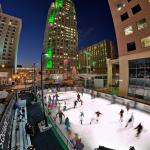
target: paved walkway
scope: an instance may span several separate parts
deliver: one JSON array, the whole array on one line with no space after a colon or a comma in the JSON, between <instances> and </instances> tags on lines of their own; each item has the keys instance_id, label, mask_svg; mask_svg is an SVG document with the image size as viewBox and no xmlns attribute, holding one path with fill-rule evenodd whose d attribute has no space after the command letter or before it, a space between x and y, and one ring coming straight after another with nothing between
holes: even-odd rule
<instances>
[{"instance_id":1,"label":"paved walkway","mask_svg":"<svg viewBox=\"0 0 150 150\"><path fill-rule=\"evenodd\" d=\"M28 94L22 96L22 99L26 99L27 101L27 109L28 121L32 123L34 125L35 129L35 136L33 137L31 137L31 141L34 146L35 146L36 150L63 150L63 149L60 144L59 142L53 133L51 129L42 133L41 134L37 126L37 123L42 122L40 121L44 120L43 114L40 108L40 104L39 103L31 104L32 98L33 98L31 94L28 93Z\"/></svg>"}]
</instances>

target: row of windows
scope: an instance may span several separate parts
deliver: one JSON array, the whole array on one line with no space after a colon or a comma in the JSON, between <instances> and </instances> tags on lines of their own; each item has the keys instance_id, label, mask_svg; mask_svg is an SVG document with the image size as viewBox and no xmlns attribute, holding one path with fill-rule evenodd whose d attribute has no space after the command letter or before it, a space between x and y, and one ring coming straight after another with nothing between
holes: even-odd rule
<instances>
[{"instance_id":1,"label":"row of windows","mask_svg":"<svg viewBox=\"0 0 150 150\"><path fill-rule=\"evenodd\" d=\"M145 48L150 46L150 36L146 37L141 39L141 44L142 48ZM136 50L136 45L134 40L133 42L127 43L127 50L130 51Z\"/></svg>"},{"instance_id":2,"label":"row of windows","mask_svg":"<svg viewBox=\"0 0 150 150\"><path fill-rule=\"evenodd\" d=\"M147 27L147 23L145 18L141 19L140 20L136 22L137 28L139 30L143 29ZM129 27L124 28L124 32L126 36L132 34L133 34L133 27L131 26L127 26Z\"/></svg>"},{"instance_id":3,"label":"row of windows","mask_svg":"<svg viewBox=\"0 0 150 150\"><path fill-rule=\"evenodd\" d=\"M142 10L139 4L137 4L137 5L131 8L133 15L134 15ZM128 13L126 12L119 17L121 17L121 21L124 21L128 19L129 17Z\"/></svg>"}]
</instances>

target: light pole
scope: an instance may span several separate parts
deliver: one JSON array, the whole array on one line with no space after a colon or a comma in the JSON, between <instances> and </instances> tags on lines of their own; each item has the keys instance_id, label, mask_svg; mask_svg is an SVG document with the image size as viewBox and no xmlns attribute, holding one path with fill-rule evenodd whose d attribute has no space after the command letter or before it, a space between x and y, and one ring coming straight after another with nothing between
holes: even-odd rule
<instances>
[{"instance_id":1,"label":"light pole","mask_svg":"<svg viewBox=\"0 0 150 150\"><path fill-rule=\"evenodd\" d=\"M48 125L46 116L45 111L44 100L43 87L43 56L46 56L47 54L43 52L42 51L41 58L41 95L43 108L44 114L45 125L47 128Z\"/></svg>"}]
</instances>

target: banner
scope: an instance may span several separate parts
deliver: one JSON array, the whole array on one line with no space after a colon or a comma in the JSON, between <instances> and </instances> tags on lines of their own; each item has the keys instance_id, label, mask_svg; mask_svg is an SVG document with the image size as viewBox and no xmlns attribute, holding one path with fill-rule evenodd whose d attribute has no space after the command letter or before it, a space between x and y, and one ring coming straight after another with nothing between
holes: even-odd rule
<instances>
[{"instance_id":1,"label":"banner","mask_svg":"<svg viewBox=\"0 0 150 150\"><path fill-rule=\"evenodd\" d=\"M11 135L12 125L14 113L14 109L13 108L15 100L14 97L13 97L10 102L6 109L5 113L4 114L0 123L0 150L8 150L10 145Z\"/></svg>"}]
</instances>

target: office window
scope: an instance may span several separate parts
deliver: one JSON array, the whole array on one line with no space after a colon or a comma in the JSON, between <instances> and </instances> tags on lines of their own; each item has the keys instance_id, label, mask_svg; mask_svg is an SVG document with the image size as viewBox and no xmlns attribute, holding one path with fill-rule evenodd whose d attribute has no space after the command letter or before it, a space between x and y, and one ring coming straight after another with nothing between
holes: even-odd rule
<instances>
[{"instance_id":1,"label":"office window","mask_svg":"<svg viewBox=\"0 0 150 150\"><path fill-rule=\"evenodd\" d=\"M141 44L143 48L145 47L149 47L150 45L150 36L146 37L142 39L141 40Z\"/></svg>"},{"instance_id":2,"label":"office window","mask_svg":"<svg viewBox=\"0 0 150 150\"><path fill-rule=\"evenodd\" d=\"M129 26L124 29L125 35L129 35L133 33L133 29L132 26Z\"/></svg>"},{"instance_id":3,"label":"office window","mask_svg":"<svg viewBox=\"0 0 150 150\"><path fill-rule=\"evenodd\" d=\"M138 4L132 8L131 9L133 14L135 14L141 11L141 8L139 4Z\"/></svg>"},{"instance_id":4,"label":"office window","mask_svg":"<svg viewBox=\"0 0 150 150\"><path fill-rule=\"evenodd\" d=\"M140 30L146 27L147 27L147 23L145 18L142 19L138 21L137 20L137 24L138 30Z\"/></svg>"},{"instance_id":5,"label":"office window","mask_svg":"<svg viewBox=\"0 0 150 150\"><path fill-rule=\"evenodd\" d=\"M135 42L129 42L131 43L127 43L127 50L130 51L136 50L136 47Z\"/></svg>"},{"instance_id":6,"label":"office window","mask_svg":"<svg viewBox=\"0 0 150 150\"><path fill-rule=\"evenodd\" d=\"M126 13L122 14L121 17L121 21L124 21L129 18L127 11Z\"/></svg>"},{"instance_id":7,"label":"office window","mask_svg":"<svg viewBox=\"0 0 150 150\"><path fill-rule=\"evenodd\" d=\"M125 3L118 3L117 6L117 10L119 11L123 8L125 7Z\"/></svg>"}]
</instances>

